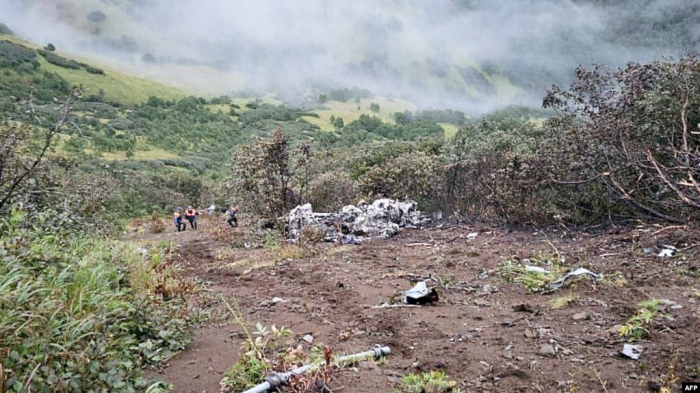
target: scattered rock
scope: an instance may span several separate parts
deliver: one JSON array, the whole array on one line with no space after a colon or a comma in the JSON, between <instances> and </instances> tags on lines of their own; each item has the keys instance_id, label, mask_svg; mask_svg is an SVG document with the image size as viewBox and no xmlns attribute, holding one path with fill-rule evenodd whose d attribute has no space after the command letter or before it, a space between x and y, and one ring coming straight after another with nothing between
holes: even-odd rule
<instances>
[{"instance_id":1,"label":"scattered rock","mask_svg":"<svg viewBox=\"0 0 700 393\"><path fill-rule=\"evenodd\" d=\"M510 345L506 347L503 352L503 357L506 359L513 359L512 348L512 346Z\"/></svg>"},{"instance_id":2,"label":"scattered rock","mask_svg":"<svg viewBox=\"0 0 700 393\"><path fill-rule=\"evenodd\" d=\"M518 304L513 306L513 310L516 312L524 312L533 313L534 311L528 304L522 303L524 304Z\"/></svg>"},{"instance_id":3,"label":"scattered rock","mask_svg":"<svg viewBox=\"0 0 700 393\"><path fill-rule=\"evenodd\" d=\"M279 297L275 297L270 301L274 304L281 303L285 303L289 301L287 300L285 300Z\"/></svg>"},{"instance_id":4,"label":"scattered rock","mask_svg":"<svg viewBox=\"0 0 700 393\"><path fill-rule=\"evenodd\" d=\"M475 299L474 302L474 304L480 307L488 307L491 305L490 302L487 301L482 299Z\"/></svg>"},{"instance_id":5,"label":"scattered rock","mask_svg":"<svg viewBox=\"0 0 700 393\"><path fill-rule=\"evenodd\" d=\"M313 336L311 334L307 334L302 337L302 340L308 343L308 344L312 344L314 340Z\"/></svg>"},{"instance_id":6,"label":"scattered rock","mask_svg":"<svg viewBox=\"0 0 700 393\"><path fill-rule=\"evenodd\" d=\"M527 328L524 333L525 337L529 338L531 339L536 338L536 333L531 329Z\"/></svg>"},{"instance_id":7,"label":"scattered rock","mask_svg":"<svg viewBox=\"0 0 700 393\"><path fill-rule=\"evenodd\" d=\"M623 327L623 325L617 324L615 325L606 331L611 335L618 335L620 331Z\"/></svg>"},{"instance_id":8,"label":"scattered rock","mask_svg":"<svg viewBox=\"0 0 700 393\"><path fill-rule=\"evenodd\" d=\"M581 312L573 315L573 317L572 317L574 321L580 321L585 320L588 318L588 314L585 312Z\"/></svg>"},{"instance_id":9,"label":"scattered rock","mask_svg":"<svg viewBox=\"0 0 700 393\"><path fill-rule=\"evenodd\" d=\"M556 351L553 345L549 344L544 344L540 349L538 352L539 355L546 356L550 356L552 357L556 355Z\"/></svg>"},{"instance_id":10,"label":"scattered rock","mask_svg":"<svg viewBox=\"0 0 700 393\"><path fill-rule=\"evenodd\" d=\"M513 322L511 319L506 319L501 323L502 325L507 327L512 326Z\"/></svg>"}]
</instances>

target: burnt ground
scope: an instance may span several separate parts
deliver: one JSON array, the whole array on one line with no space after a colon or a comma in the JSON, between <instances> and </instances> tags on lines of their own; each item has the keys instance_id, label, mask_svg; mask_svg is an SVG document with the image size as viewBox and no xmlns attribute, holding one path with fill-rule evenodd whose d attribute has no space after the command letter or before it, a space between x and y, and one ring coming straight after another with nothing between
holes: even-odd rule
<instances>
[{"instance_id":1,"label":"burnt ground","mask_svg":"<svg viewBox=\"0 0 700 393\"><path fill-rule=\"evenodd\" d=\"M443 229L405 230L393 239L379 239L360 245L319 244L308 249L285 245L245 249L245 229L228 230L215 221L202 220L199 230L155 235L137 234L135 240L171 239L180 244L178 262L184 275L204 282L209 291L234 302L252 327L256 323L290 327L298 343L309 332L319 342L331 347L336 355L362 352L377 344L389 346L392 352L382 364L366 363L339 373L335 390L348 393L391 392L401 376L415 372L442 369L466 392L610 392L679 391L681 381L698 380L700 362L698 321L700 301L700 246L700 233L689 229L646 225L601 233L570 232L563 229L542 232L479 228L477 239L466 239L475 228L457 227ZM188 348L150 376L165 379L180 393L218 392L224 372L237 361L242 329L230 320L200 328ZM566 258L564 270L582 266L607 277L596 284L584 279L551 294L532 294L521 284L506 281L497 274L499 265L515 256L523 259L552 249L547 240ZM675 306L661 306L660 313L670 316L656 318L649 337L636 342L644 349L639 360L624 358L618 352L627 340L613 333L639 310L638 302L654 298L671 300ZM438 288L440 298L437 304L415 308L372 308L412 287L414 279L432 276L450 284ZM686 249L670 259L642 252L644 247L655 247L668 243ZM276 296L288 302L271 303Z\"/></svg>"}]
</instances>

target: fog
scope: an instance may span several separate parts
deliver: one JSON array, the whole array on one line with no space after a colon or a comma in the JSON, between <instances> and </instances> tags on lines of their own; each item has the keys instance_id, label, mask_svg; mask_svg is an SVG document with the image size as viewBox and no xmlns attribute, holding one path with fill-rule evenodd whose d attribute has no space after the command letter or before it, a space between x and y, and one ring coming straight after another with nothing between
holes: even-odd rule
<instances>
[{"instance_id":1,"label":"fog","mask_svg":"<svg viewBox=\"0 0 700 393\"><path fill-rule=\"evenodd\" d=\"M576 66L597 62L615 65L679 54L689 49L687 42L697 42L700 32L697 26L659 38L633 32L628 41L618 36L620 25L664 17L693 2L689 0L645 0L645 7L606 7L589 5L602 1L534 0L115 0L0 0L0 21L9 25L17 34L39 43L51 42L61 49L119 62L124 68L216 94L228 94L242 90L272 92L289 99L312 96L333 87L361 87L380 95L407 99L422 107L444 107L479 112L511 104L539 105L546 88L555 83L568 83ZM106 18L92 14L99 10Z\"/></svg>"}]
</instances>

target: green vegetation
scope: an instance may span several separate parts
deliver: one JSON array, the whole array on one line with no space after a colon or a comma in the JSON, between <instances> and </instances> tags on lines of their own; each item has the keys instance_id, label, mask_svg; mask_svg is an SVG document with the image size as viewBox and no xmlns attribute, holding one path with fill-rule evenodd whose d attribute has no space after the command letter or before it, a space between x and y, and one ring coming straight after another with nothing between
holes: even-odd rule
<instances>
[{"instance_id":1,"label":"green vegetation","mask_svg":"<svg viewBox=\"0 0 700 393\"><path fill-rule=\"evenodd\" d=\"M540 292L546 290L549 285L560 278L565 260L556 249L554 253L541 252L531 257L520 261L516 259L510 259L501 264L498 269L498 276L509 282L513 282L521 284L531 293Z\"/></svg>"},{"instance_id":2,"label":"green vegetation","mask_svg":"<svg viewBox=\"0 0 700 393\"><path fill-rule=\"evenodd\" d=\"M151 244L147 255L140 254L136 245L55 231L42 220L50 220L50 216L39 216L37 221L21 212L13 211L8 219L0 223L0 253L3 257L0 270L0 350L3 354L5 385L8 392L40 391L61 391L70 392L93 391L128 392L142 391L151 383L140 375L144 366L163 362L183 348L189 338L189 328L197 321L194 285L183 282L178 276L170 255L173 250L170 244Z\"/></svg>"},{"instance_id":3,"label":"green vegetation","mask_svg":"<svg viewBox=\"0 0 700 393\"><path fill-rule=\"evenodd\" d=\"M403 377L400 382L398 388L394 390L394 393L462 393L461 389L457 388L457 382L449 379L449 378L443 371L432 371L420 374L409 374Z\"/></svg>"},{"instance_id":4,"label":"green vegetation","mask_svg":"<svg viewBox=\"0 0 700 393\"><path fill-rule=\"evenodd\" d=\"M629 318L619 331L619 335L622 337L628 337L630 342L643 339L651 335L653 328L654 321L658 316L662 316L667 319L672 320L673 318L669 315L660 312L660 306L663 304L674 304L666 300L654 299L641 302L638 304L641 308L635 315Z\"/></svg>"}]
</instances>

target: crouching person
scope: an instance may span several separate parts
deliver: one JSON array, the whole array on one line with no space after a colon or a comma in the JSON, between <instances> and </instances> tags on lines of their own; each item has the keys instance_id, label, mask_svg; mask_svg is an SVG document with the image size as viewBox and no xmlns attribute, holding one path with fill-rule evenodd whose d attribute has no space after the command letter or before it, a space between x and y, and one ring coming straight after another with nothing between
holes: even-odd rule
<instances>
[{"instance_id":1,"label":"crouching person","mask_svg":"<svg viewBox=\"0 0 700 393\"><path fill-rule=\"evenodd\" d=\"M174 213L174 223L178 230L178 232L185 231L186 229L186 225L183 221L183 219L182 208L178 207Z\"/></svg>"},{"instance_id":2,"label":"crouching person","mask_svg":"<svg viewBox=\"0 0 700 393\"><path fill-rule=\"evenodd\" d=\"M197 223L196 218L197 212L192 206L188 206L187 210L185 212L185 217L190 224L192 229L195 230L197 229Z\"/></svg>"}]
</instances>

